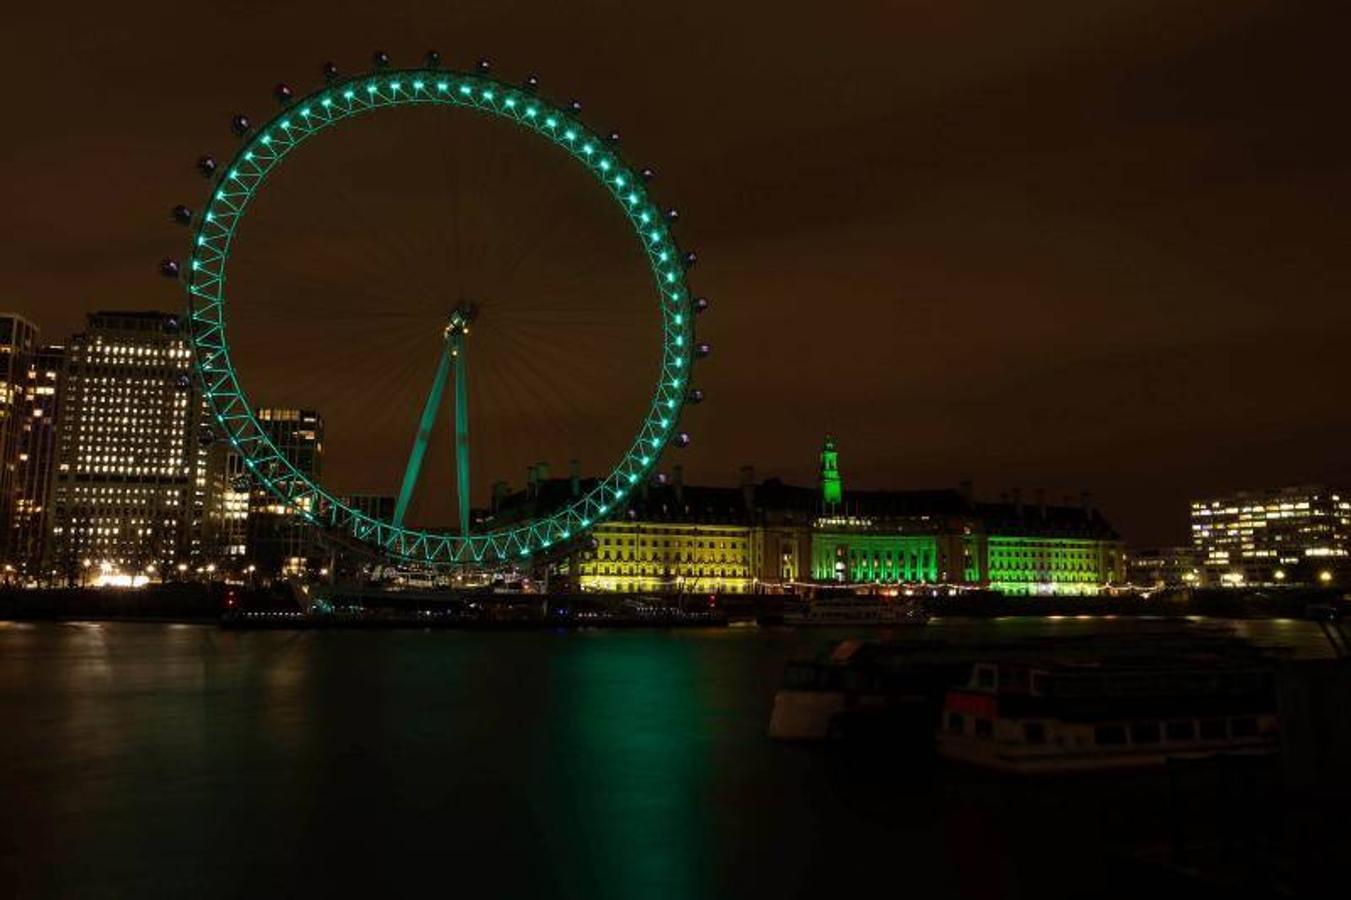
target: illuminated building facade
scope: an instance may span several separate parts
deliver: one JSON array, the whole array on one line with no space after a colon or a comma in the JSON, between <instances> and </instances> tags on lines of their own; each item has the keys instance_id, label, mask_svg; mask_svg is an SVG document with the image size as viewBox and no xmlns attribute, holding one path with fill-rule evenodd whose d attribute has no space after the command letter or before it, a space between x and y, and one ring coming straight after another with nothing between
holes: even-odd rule
<instances>
[{"instance_id":1,"label":"illuminated building facade","mask_svg":"<svg viewBox=\"0 0 1351 900\"><path fill-rule=\"evenodd\" d=\"M842 501L842 481L838 467L838 453L833 436L827 435L820 457L820 471L819 475L825 512L834 512L839 506Z\"/></svg>"},{"instance_id":2,"label":"illuminated building facade","mask_svg":"<svg viewBox=\"0 0 1351 900\"><path fill-rule=\"evenodd\" d=\"M10 575L17 560L14 546L16 518L21 492L21 457L23 450L23 429L27 421L26 390L29 371L37 345L38 329L24 317L10 313L0 314L0 559L6 567L5 574Z\"/></svg>"},{"instance_id":3,"label":"illuminated building facade","mask_svg":"<svg viewBox=\"0 0 1351 900\"><path fill-rule=\"evenodd\" d=\"M13 537L10 546L11 563L23 578L48 581L53 573L43 565L48 556L52 484L55 467L57 429L62 377L65 364L65 348L60 346L41 346L34 352L26 377L16 499L12 523Z\"/></svg>"},{"instance_id":4,"label":"illuminated building facade","mask_svg":"<svg viewBox=\"0 0 1351 900\"><path fill-rule=\"evenodd\" d=\"M1118 537L1084 496L1079 505L1047 505L1042 491L1027 505L1018 493L997 503L976 502L970 482L964 482L958 490L908 491L843 491L835 441L828 437L822 454L821 511L812 528L812 575L815 581L845 584L912 585L936 584L993 589L1012 596L1096 594L1125 582L1125 553ZM828 454L830 478L826 478Z\"/></svg>"},{"instance_id":5,"label":"illuminated building facade","mask_svg":"<svg viewBox=\"0 0 1351 900\"><path fill-rule=\"evenodd\" d=\"M204 491L201 401L192 373L191 353L177 316L159 312L99 312L89 315L87 330L70 340L61 387L52 500L52 566L71 580L85 580L91 567L104 577L127 578L194 562L200 549Z\"/></svg>"},{"instance_id":6,"label":"illuminated building facade","mask_svg":"<svg viewBox=\"0 0 1351 900\"><path fill-rule=\"evenodd\" d=\"M301 515L285 506L270 492L256 486L251 491L248 513L247 558L261 571L270 575L280 574L295 575L305 571L318 552L316 530L302 520ZM288 408L259 408L255 414L262 429L285 459L306 477L317 479L322 476L324 425L321 415L316 410Z\"/></svg>"},{"instance_id":7,"label":"illuminated building facade","mask_svg":"<svg viewBox=\"0 0 1351 900\"><path fill-rule=\"evenodd\" d=\"M1207 585L1345 584L1351 540L1351 494L1323 484L1241 492L1191 502L1191 526L1193 542L1201 563Z\"/></svg>"},{"instance_id":8,"label":"illuminated building facade","mask_svg":"<svg viewBox=\"0 0 1351 900\"><path fill-rule=\"evenodd\" d=\"M1202 580L1200 558L1194 548L1189 546L1141 549L1129 552L1127 559L1127 578L1132 586L1143 588L1178 587L1199 585Z\"/></svg>"},{"instance_id":9,"label":"illuminated building facade","mask_svg":"<svg viewBox=\"0 0 1351 900\"><path fill-rule=\"evenodd\" d=\"M735 488L685 486L679 466L671 480L660 480L632 494L624 516L603 524L593 530L594 548L573 558L576 588L587 591L742 594L799 581L805 577L811 545L805 510L813 503L813 491L786 486L774 479L756 485L751 468L742 468L740 485ZM557 492L585 490L575 479L557 481ZM540 484L535 492L548 499L549 487Z\"/></svg>"},{"instance_id":10,"label":"illuminated building facade","mask_svg":"<svg viewBox=\"0 0 1351 900\"><path fill-rule=\"evenodd\" d=\"M252 481L247 472L241 455L224 441L214 441L208 448L206 518L207 557L230 571L237 570L247 554L248 526Z\"/></svg>"},{"instance_id":11,"label":"illuminated building facade","mask_svg":"<svg viewBox=\"0 0 1351 900\"><path fill-rule=\"evenodd\" d=\"M1011 595L1087 595L1125 583L1125 557L1120 540L1085 497L1079 505L1023 504L1018 496L998 503L975 502L969 482L954 490L902 491L848 491L844 489L833 439L823 448L817 488L796 487L771 479L756 483L752 469L744 467L737 488L685 486L678 466L671 480L660 479L633 492L622 515L593 529L594 546L568 561L578 589L643 593L739 593L792 591L824 584L889 587L936 585L995 589ZM512 495L498 490L487 524L498 528L588 490L591 481L540 478L534 469L527 490Z\"/></svg>"},{"instance_id":12,"label":"illuminated building facade","mask_svg":"<svg viewBox=\"0 0 1351 900\"><path fill-rule=\"evenodd\" d=\"M582 590L679 593L749 593L752 588L752 508L747 505L746 491L734 488L685 487L678 476L676 483L651 485L635 494L624 517L599 525L593 532L595 547L578 558L577 587Z\"/></svg>"},{"instance_id":13,"label":"illuminated building facade","mask_svg":"<svg viewBox=\"0 0 1351 900\"><path fill-rule=\"evenodd\" d=\"M1103 535L1075 537L1070 533L1050 536L1031 534L1009 535L992 535L987 538L988 588L1015 596L1048 595L1095 595L1109 587L1125 584L1124 555L1120 542Z\"/></svg>"}]
</instances>

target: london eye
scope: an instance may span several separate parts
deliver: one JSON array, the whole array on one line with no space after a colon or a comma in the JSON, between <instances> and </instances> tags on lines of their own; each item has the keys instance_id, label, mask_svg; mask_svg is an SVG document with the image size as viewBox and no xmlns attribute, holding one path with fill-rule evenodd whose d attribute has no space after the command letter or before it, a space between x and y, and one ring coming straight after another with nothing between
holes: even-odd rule
<instances>
[{"instance_id":1,"label":"london eye","mask_svg":"<svg viewBox=\"0 0 1351 900\"><path fill-rule=\"evenodd\" d=\"M652 476L665 449L691 441L680 425L683 409L704 396L692 383L694 364L711 350L696 337L695 321L708 302L691 294L686 275L695 258L672 234L678 214L653 199L651 169L632 165L621 151L618 133L595 129L582 118L580 102L550 102L533 76L513 85L496 77L485 60L468 72L445 69L433 52L419 68L392 68L382 52L367 72L347 77L328 63L323 87L299 98L286 84L275 89L279 112L258 125L241 113L230 122L240 146L229 161L197 160L212 189L200 211L178 205L173 214L193 235L186 265L166 259L161 268L186 283L192 346L205 403L215 431L238 455L249 477L291 514L388 559L441 567L494 567L545 558L576 545L591 528L618 513ZM395 497L392 512L380 515L351 500L352 486L337 487L296 463L260 420L255 384L275 392L307 380L336 396L343 377L353 410L341 439L352 447L403 441L398 474L381 468L378 490ZM540 498L514 515L474 512L513 454L576 458L571 442L589 446L591 478L572 477L571 490ZM285 219L287 192L304 190L328 203L360 198L340 239L331 231L337 212ZM409 218L381 207L388 192L360 192L362 177L403 178L427 213ZM567 199L580 188L576 173L607 211L587 207L578 224L569 218ZM629 235L621 242L599 236L604 216ZM447 161L478 152L481 172ZM610 457L595 460L597 441L607 434ZM300 183L306 167L322 176L307 189ZM456 133L437 132L449 115ZM384 354L373 368L368 362L376 347ZM448 522L427 521L438 507Z\"/></svg>"}]
</instances>

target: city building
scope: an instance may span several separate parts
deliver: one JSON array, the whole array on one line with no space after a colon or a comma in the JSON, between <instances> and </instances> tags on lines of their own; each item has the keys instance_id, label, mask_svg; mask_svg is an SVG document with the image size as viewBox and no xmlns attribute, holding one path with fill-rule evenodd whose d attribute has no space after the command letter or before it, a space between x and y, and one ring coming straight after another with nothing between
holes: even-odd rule
<instances>
[{"instance_id":1,"label":"city building","mask_svg":"<svg viewBox=\"0 0 1351 900\"><path fill-rule=\"evenodd\" d=\"M1022 506L1016 503L977 504L977 512L984 539L984 586L1009 595L1094 595L1126 583L1124 546L1118 536L1087 500L1080 504Z\"/></svg>"},{"instance_id":2,"label":"city building","mask_svg":"<svg viewBox=\"0 0 1351 900\"><path fill-rule=\"evenodd\" d=\"M158 573L162 577L175 568L192 566L200 555L205 483L201 402L192 374L191 351L177 315L152 312L97 312L89 315L87 330L70 340L58 400L60 406L52 496L52 567L69 581L123 583Z\"/></svg>"},{"instance_id":3,"label":"city building","mask_svg":"<svg viewBox=\"0 0 1351 900\"><path fill-rule=\"evenodd\" d=\"M304 572L318 556L317 534L315 528L304 521L300 511L290 508L264 487L254 485L250 495L247 524L247 558L261 573L295 575ZM261 428L287 462L304 476L315 480L322 476L324 425L321 415L315 410L288 408L259 408L255 414Z\"/></svg>"},{"instance_id":4,"label":"city building","mask_svg":"<svg viewBox=\"0 0 1351 900\"><path fill-rule=\"evenodd\" d=\"M1206 584L1224 586L1299 584L1344 584L1348 573L1348 553L1351 549L1351 495L1327 484L1246 491L1191 502L1191 527L1193 544L1200 559Z\"/></svg>"},{"instance_id":5,"label":"city building","mask_svg":"<svg viewBox=\"0 0 1351 900\"><path fill-rule=\"evenodd\" d=\"M43 565L48 556L51 521L51 493L55 466L57 430L59 418L61 385L65 364L65 348L60 346L41 346L34 353L26 377L16 493L8 558L22 580L49 583L54 572Z\"/></svg>"},{"instance_id":6,"label":"city building","mask_svg":"<svg viewBox=\"0 0 1351 900\"><path fill-rule=\"evenodd\" d=\"M1127 556L1127 578L1132 586L1140 588L1183 587L1201 585L1202 575L1200 558L1195 548L1190 546L1176 546L1142 549L1129 552Z\"/></svg>"},{"instance_id":7,"label":"city building","mask_svg":"<svg viewBox=\"0 0 1351 900\"><path fill-rule=\"evenodd\" d=\"M252 482L240 453L226 441L214 440L208 448L206 516L206 557L226 572L236 572L247 564L248 527Z\"/></svg>"},{"instance_id":8,"label":"city building","mask_svg":"<svg viewBox=\"0 0 1351 900\"><path fill-rule=\"evenodd\" d=\"M27 420L26 393L28 374L37 345L38 329L23 316L4 312L0 317L0 558L3 562L6 581L13 574L16 557L14 550L16 512L21 494L20 460L23 444L23 428Z\"/></svg>"},{"instance_id":9,"label":"city building","mask_svg":"<svg viewBox=\"0 0 1351 900\"><path fill-rule=\"evenodd\" d=\"M353 494L340 498L342 502L359 513L376 520L388 522L392 520L396 505L396 499L393 495L373 494Z\"/></svg>"},{"instance_id":10,"label":"city building","mask_svg":"<svg viewBox=\"0 0 1351 900\"><path fill-rule=\"evenodd\" d=\"M751 536L753 508L747 507L741 490L731 488L688 487L678 484L656 485L638 491L623 517L601 524L593 532L594 548L579 559L577 586L582 590L682 593L750 593L753 581Z\"/></svg>"},{"instance_id":11,"label":"city building","mask_svg":"<svg viewBox=\"0 0 1351 900\"><path fill-rule=\"evenodd\" d=\"M996 503L976 502L969 482L954 490L900 491L851 491L844 489L836 443L829 437L822 453L818 489L792 487L773 479L755 484L750 469L743 469L740 488L685 487L678 469L673 482L653 484L633 494L624 516L594 529L595 546L576 560L578 586L583 590L674 591L724 593L793 590L815 584L901 586L946 585L963 588L989 588L1012 596L1097 594L1125 583L1125 556L1120 539L1084 495L1078 504L1048 505L1040 491L1033 503L1023 503L1019 492ZM542 485L535 494L548 495Z\"/></svg>"}]
</instances>

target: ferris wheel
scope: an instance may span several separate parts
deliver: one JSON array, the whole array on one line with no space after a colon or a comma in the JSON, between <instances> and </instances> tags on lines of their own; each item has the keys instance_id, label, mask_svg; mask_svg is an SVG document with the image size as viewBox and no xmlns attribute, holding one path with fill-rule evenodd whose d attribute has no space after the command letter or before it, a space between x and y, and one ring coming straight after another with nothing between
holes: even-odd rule
<instances>
[{"instance_id":1,"label":"ferris wheel","mask_svg":"<svg viewBox=\"0 0 1351 900\"><path fill-rule=\"evenodd\" d=\"M242 145L227 164L204 155L197 168L213 185L202 211L175 206L174 219L193 230L187 265L168 258L160 264L163 274L185 281L189 310L190 336L204 397L216 430L238 454L250 478L273 495L286 509L323 530L355 540L388 558L438 566L496 566L521 563L571 547L594 526L617 514L649 478L667 445L686 446L691 438L679 425L684 406L702 401L704 393L691 385L693 364L711 350L696 338L695 320L709 302L691 295L686 274L696 257L679 247L671 231L678 213L660 208L649 192L652 170L632 166L620 153L617 132L599 133L580 119L580 103L556 104L541 97L535 76L516 86L495 78L486 60L470 71L445 70L433 51L420 68L391 69L387 55L377 52L372 70L348 78L326 63L324 87L298 99L286 84L275 88L281 111L260 125L239 114L230 123ZM469 111L545 141L579 166L622 212L648 274L645 308L656 312L647 340L657 358L656 377L621 447L596 478L552 507L512 519L475 522L471 517L471 394L478 329L490 319L493 307L468 296L445 297L435 327L435 370L424 397L413 394L396 400L420 410L391 516L378 516L352 502L294 463L261 423L236 362L239 348L231 343L230 263L246 216L282 163L312 139L377 113L418 107ZM423 477L431 436L444 412L452 424L456 527L412 527L407 518ZM496 327L511 327L505 316Z\"/></svg>"}]
</instances>

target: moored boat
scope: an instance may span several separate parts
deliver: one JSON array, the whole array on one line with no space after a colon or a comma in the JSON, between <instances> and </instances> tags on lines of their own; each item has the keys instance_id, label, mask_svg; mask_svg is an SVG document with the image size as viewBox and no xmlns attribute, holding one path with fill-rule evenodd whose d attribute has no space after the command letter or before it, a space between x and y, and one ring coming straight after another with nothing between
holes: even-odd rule
<instances>
[{"instance_id":1,"label":"moored boat","mask_svg":"<svg viewBox=\"0 0 1351 900\"><path fill-rule=\"evenodd\" d=\"M785 611L783 619L785 624L797 626L886 626L897 627L925 625L931 617L921 599L914 597L883 597L848 593L828 595L806 602L796 609Z\"/></svg>"},{"instance_id":2,"label":"moored boat","mask_svg":"<svg viewBox=\"0 0 1351 900\"><path fill-rule=\"evenodd\" d=\"M997 770L1024 773L1056 773L1156 765L1173 758L1199 758L1221 753L1263 755L1278 752L1279 740L1275 666L1259 652L1193 653L1178 651L1099 659L991 659L973 663L967 684L947 691L937 737L938 752L945 758Z\"/></svg>"}]
</instances>

